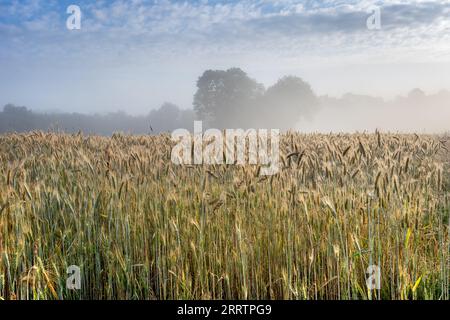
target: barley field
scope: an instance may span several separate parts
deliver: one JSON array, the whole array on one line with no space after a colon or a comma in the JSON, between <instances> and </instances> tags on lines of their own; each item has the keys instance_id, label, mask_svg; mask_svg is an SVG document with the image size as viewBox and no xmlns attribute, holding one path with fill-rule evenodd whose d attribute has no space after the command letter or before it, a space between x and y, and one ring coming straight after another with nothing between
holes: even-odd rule
<instances>
[{"instance_id":1,"label":"barley field","mask_svg":"<svg viewBox=\"0 0 450 320\"><path fill-rule=\"evenodd\" d=\"M170 161L172 143L170 135L138 136L119 134L107 137L35 132L33 133L0 135L0 299L446 299L450 299L450 196L448 144L443 137L429 135L383 134L302 134L290 132L281 137L282 168L278 175L258 177L258 167L249 165L179 166ZM75 264L81 269L81 290L70 290L66 288L67 268ZM380 290L370 290L365 282L369 265L379 265L381 278Z\"/></svg>"}]
</instances>

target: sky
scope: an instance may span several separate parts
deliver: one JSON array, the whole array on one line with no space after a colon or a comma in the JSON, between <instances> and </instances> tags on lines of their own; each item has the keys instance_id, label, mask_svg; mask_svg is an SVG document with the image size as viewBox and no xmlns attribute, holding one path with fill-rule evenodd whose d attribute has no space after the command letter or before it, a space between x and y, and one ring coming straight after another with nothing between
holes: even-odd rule
<instances>
[{"instance_id":1,"label":"sky","mask_svg":"<svg viewBox=\"0 0 450 320\"><path fill-rule=\"evenodd\" d=\"M33 110L92 113L122 110L132 114L145 114L169 100L183 108L191 108L197 78L207 69L225 69L238 66L267 87L284 75L296 75L310 83L316 94L338 97L348 92L373 95L389 99L399 95L405 95L416 86L431 94L450 87L450 1L383 1L304 1L282 0L274 1L256 0L240 1L98 0L0 0L0 107L8 103L24 105ZM80 30L70 30L66 28L67 7L72 4L79 6L82 13ZM380 8L381 29L369 29L366 22L375 8Z\"/></svg>"}]
</instances>

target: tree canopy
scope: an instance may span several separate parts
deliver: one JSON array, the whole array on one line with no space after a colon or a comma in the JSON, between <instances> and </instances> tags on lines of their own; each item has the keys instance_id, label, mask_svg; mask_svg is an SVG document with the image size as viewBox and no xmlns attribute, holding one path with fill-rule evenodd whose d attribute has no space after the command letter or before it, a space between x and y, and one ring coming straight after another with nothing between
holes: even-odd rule
<instances>
[{"instance_id":1,"label":"tree canopy","mask_svg":"<svg viewBox=\"0 0 450 320\"><path fill-rule=\"evenodd\" d=\"M298 121L303 117L307 118L312 116L318 104L317 99L309 84L297 77L291 76L284 77L266 90L263 84L250 77L242 70L238 68L232 68L227 70L207 70L199 78L197 82L197 90L194 95L193 108L184 110L169 102L143 116L131 116L119 111L102 115L97 114L89 115L77 113L52 113L46 114L33 112L25 107L20 107L9 104L0 113L0 132L22 131L55 129L70 132L76 132L80 130L86 133L93 133L109 135L116 131L120 131L132 133L154 133L172 131L178 128L192 129L194 119L203 120L205 127L224 128L264 128L285 129L294 128Z\"/></svg>"},{"instance_id":2,"label":"tree canopy","mask_svg":"<svg viewBox=\"0 0 450 320\"><path fill-rule=\"evenodd\" d=\"M310 86L300 78L292 76L283 77L277 83L265 90L264 86L248 76L245 72L238 68L225 70L206 70L197 82L197 91L194 96L194 110L198 118L207 121L210 126L222 128L245 127L260 127L285 129L293 127L301 117L310 117L313 113L318 104L317 99Z\"/></svg>"},{"instance_id":3,"label":"tree canopy","mask_svg":"<svg viewBox=\"0 0 450 320\"><path fill-rule=\"evenodd\" d=\"M245 72L238 68L232 68L225 71L221 70L206 70L197 82L197 91L194 96L194 100L193 104L195 113L200 119L205 120L211 125L217 127L239 127L245 124L245 115L249 114L254 105L255 101L264 94L264 89L263 85L250 78ZM241 113L241 117L237 116Z\"/></svg>"}]
</instances>

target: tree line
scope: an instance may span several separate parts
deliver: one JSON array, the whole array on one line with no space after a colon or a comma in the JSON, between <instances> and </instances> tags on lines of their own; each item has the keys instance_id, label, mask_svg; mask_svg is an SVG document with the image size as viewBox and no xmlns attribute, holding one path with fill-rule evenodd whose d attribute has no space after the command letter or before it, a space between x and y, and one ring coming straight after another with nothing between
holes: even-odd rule
<instances>
[{"instance_id":1,"label":"tree line","mask_svg":"<svg viewBox=\"0 0 450 320\"><path fill-rule=\"evenodd\" d=\"M444 90L434 95L427 95L420 89L413 89L407 97L401 97L389 102L382 99L361 95L347 94L338 99L325 96L317 97L308 83L296 76L285 76L268 88L250 77L242 70L237 67L226 70L207 70L198 78L196 91L193 97L193 109L182 109L170 102L164 103L160 108L152 110L146 115L134 116L121 112L88 115L79 113L42 113L34 112L25 107L20 107L10 104L6 105L0 113L0 133L11 132L24 132L34 130L53 130L71 133L81 131L87 134L111 135L115 132L122 132L132 134L156 134L162 132L170 132L178 128L192 130L194 120L202 120L204 128L217 128L222 129L231 128L272 128L284 130L296 127L299 122L305 123L321 121L326 124L323 113L332 115L339 112L346 116L361 113L363 118L366 110L375 110L381 113L385 109L390 112L397 110L421 111L425 108L436 114L442 109L448 109L448 101L450 101L450 93ZM362 123L367 119L357 119Z\"/></svg>"},{"instance_id":2,"label":"tree line","mask_svg":"<svg viewBox=\"0 0 450 320\"><path fill-rule=\"evenodd\" d=\"M9 104L4 107L3 112L0 112L0 133L13 132L24 132L36 130L49 131L61 131L69 133L75 133L80 131L86 134L111 135L115 132L122 132L132 134L149 134L175 130L190 123L191 127L194 120L194 115L192 110L182 110L175 105L170 103L164 103L159 109L151 111L148 115L142 116L135 116L129 115L122 111L110 113L104 115L98 114L91 115L76 113L42 113L34 112L24 107L20 107Z\"/></svg>"},{"instance_id":3,"label":"tree line","mask_svg":"<svg viewBox=\"0 0 450 320\"><path fill-rule=\"evenodd\" d=\"M177 128L192 128L194 119L205 121L205 126L220 128L273 128L286 129L292 127L301 116L309 117L317 105L317 99L309 85L298 77L288 76L281 79L274 85L266 89L263 85L248 76L245 72L238 68L232 68L227 70L207 70L199 78L197 82L197 89L193 101L193 109L184 110L169 102L163 104L159 109L153 110L144 116L132 116L122 112L115 112L102 115L98 114L90 115L75 113L41 113L33 112L27 108L10 104L6 105L0 115L0 132L21 132L35 130L58 130L66 132L76 132L81 131L85 133L107 135L120 131L132 134L147 134L173 130Z\"/></svg>"}]
</instances>

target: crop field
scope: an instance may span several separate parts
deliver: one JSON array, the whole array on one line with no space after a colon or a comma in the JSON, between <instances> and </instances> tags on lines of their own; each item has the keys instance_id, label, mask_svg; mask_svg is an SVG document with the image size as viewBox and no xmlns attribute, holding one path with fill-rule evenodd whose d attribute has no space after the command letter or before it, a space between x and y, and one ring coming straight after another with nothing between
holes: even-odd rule
<instances>
[{"instance_id":1,"label":"crop field","mask_svg":"<svg viewBox=\"0 0 450 320\"><path fill-rule=\"evenodd\" d=\"M137 136L118 134L108 137L32 132L33 133L0 135L0 299L450 299L450 188L448 144L443 136L377 133L343 134L301 134L291 132L281 135L281 171L273 176L258 176L259 167L255 165L176 165L171 162L171 135ZM81 274L81 290L71 290L66 286L67 268L72 265L80 266ZM379 289L370 289L367 283L369 266L379 266L380 278Z\"/></svg>"}]
</instances>

